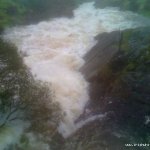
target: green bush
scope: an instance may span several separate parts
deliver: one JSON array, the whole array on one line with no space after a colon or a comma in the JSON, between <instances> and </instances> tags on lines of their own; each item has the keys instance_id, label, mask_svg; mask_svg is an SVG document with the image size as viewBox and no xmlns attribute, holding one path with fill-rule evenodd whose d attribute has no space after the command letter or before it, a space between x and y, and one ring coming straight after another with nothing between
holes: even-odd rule
<instances>
[{"instance_id":1,"label":"green bush","mask_svg":"<svg viewBox=\"0 0 150 150\"><path fill-rule=\"evenodd\" d=\"M19 22L21 17L22 17L25 11L25 7L21 4L19 0L1 0L0 3L0 29L4 29L3 28L12 24L16 22Z\"/></svg>"}]
</instances>

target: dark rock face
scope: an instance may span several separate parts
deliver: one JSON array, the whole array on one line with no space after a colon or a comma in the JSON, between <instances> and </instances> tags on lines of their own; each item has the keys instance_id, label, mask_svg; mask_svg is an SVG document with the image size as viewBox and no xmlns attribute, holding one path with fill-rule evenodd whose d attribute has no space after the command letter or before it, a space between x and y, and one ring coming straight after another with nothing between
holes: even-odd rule
<instances>
[{"instance_id":1,"label":"dark rock face","mask_svg":"<svg viewBox=\"0 0 150 150\"><path fill-rule=\"evenodd\" d=\"M121 32L119 31L115 31L110 33L105 33L101 34L96 37L96 40L98 40L98 44L97 44L84 56L85 64L80 70L84 75L86 79L88 79L95 75L98 72L109 62L114 55L119 49L119 43L121 39Z\"/></svg>"},{"instance_id":2,"label":"dark rock face","mask_svg":"<svg viewBox=\"0 0 150 150\"><path fill-rule=\"evenodd\" d=\"M104 113L109 112L109 115L107 117L107 122L110 122L111 127L105 126L105 130L122 130L126 132L131 137L135 139L140 142L148 142L149 138L150 126L150 121L148 121L150 116L150 28L149 27L145 28L138 28L136 29L123 31L121 40L117 41L115 44L117 49L110 58L109 52L110 51L113 50L111 46L113 42L111 44L104 48L102 53L106 55L102 59L103 60L108 57L107 61L103 64L99 60L99 68L97 63L94 68L94 64L86 65L82 68L84 74L88 73L87 78L90 83L90 93L91 101L89 105L90 109L92 113ZM97 44L90 53L85 56L86 62L93 55L92 51L97 53L101 46ZM92 71L96 68L97 73L89 77L90 71ZM95 54L96 59L101 59L102 55ZM105 34L101 37L109 35L110 34ZM105 52L105 48L109 50ZM94 63L94 60L89 62ZM87 66L90 66L88 71ZM116 44L118 42L121 44ZM104 123L101 122L100 125Z\"/></svg>"}]
</instances>

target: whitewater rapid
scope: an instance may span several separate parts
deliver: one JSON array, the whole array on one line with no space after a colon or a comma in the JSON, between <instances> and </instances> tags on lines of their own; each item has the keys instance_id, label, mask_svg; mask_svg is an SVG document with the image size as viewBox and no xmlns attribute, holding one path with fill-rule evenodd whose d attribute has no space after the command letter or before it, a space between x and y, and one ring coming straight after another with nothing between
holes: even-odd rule
<instances>
[{"instance_id":1,"label":"whitewater rapid","mask_svg":"<svg viewBox=\"0 0 150 150\"><path fill-rule=\"evenodd\" d=\"M46 21L41 22L35 25L31 25L11 28L6 30L3 36L4 39L14 44L18 48L18 52L21 56L26 66L28 67L35 79L48 83L50 91L53 91L52 100L60 105L62 112L63 117L58 126L58 131L65 137L67 137L77 130L79 128L79 124L75 124L75 120L83 113L85 105L89 100L88 90L89 86L87 82L79 71L79 69L84 63L83 56L98 42L93 38L101 33L106 32L110 32L116 30L121 30L143 26L143 21L146 21L146 18L141 17L141 16L128 11L121 11L117 8L109 8L99 9L94 7L94 1L89 3L84 3L74 10L74 17L70 18L57 18ZM96 118L92 119L88 119L91 121ZM80 124L85 124L83 121ZM88 120L84 121L87 123Z\"/></svg>"}]
</instances>

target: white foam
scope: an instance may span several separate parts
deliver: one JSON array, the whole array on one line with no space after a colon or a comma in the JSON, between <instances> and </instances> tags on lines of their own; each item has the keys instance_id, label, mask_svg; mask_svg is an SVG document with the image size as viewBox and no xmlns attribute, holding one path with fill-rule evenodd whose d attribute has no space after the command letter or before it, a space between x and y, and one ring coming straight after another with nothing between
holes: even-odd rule
<instances>
[{"instance_id":1,"label":"white foam","mask_svg":"<svg viewBox=\"0 0 150 150\"><path fill-rule=\"evenodd\" d=\"M103 114L100 114L91 116L84 120L82 120L76 124L76 125L78 129L82 127L87 124L96 120L100 120L104 118L105 116L106 118L107 113Z\"/></svg>"},{"instance_id":2,"label":"white foam","mask_svg":"<svg viewBox=\"0 0 150 150\"><path fill-rule=\"evenodd\" d=\"M50 83L50 89L54 92L53 100L59 103L62 110L63 118L59 125L58 130L64 137L68 136L79 127L73 122L83 113L84 108L86 104L89 99L88 92L88 84L81 74L78 70L83 64L84 62L82 58L96 43L97 41L93 38L97 35L103 32L109 32L118 29L122 30L125 29L138 27L144 25L136 20L140 20L141 16L127 11L125 12L119 10L115 8L96 9L93 2L83 4L78 8L74 12L74 17L69 19L70 18L57 18L50 21L44 21L34 25L25 26L21 27L16 27L11 29L7 29L3 38L15 44L18 48L18 50L21 54L26 65L31 71L35 78L44 82Z\"/></svg>"}]
</instances>

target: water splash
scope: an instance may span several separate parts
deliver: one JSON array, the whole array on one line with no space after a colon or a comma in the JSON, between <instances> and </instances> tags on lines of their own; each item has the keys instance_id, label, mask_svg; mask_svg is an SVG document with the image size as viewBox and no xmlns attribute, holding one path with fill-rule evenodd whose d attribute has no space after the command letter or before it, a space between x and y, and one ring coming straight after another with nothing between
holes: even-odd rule
<instances>
[{"instance_id":1,"label":"water splash","mask_svg":"<svg viewBox=\"0 0 150 150\"><path fill-rule=\"evenodd\" d=\"M134 28L145 25L150 23L146 19L138 15L128 11L121 11L116 8L112 8L96 9L93 2L89 3L85 3L80 6L74 12L74 18L56 18L52 20L48 21L44 21L39 23L35 25L31 25L11 28L6 30L4 35L4 39L13 43L17 46L19 52L28 68L29 68L35 79L51 84L50 89L54 93L52 98L56 102L58 102L62 110L63 118L59 125L58 130L65 138L67 137L77 130L78 128L96 118L88 119L82 122L77 125L73 122L83 113L85 106L89 99L88 92L88 84L82 75L78 70L84 63L83 56L98 42L93 38L97 35L104 32L108 32L116 30L122 30L130 28ZM146 23L142 24L144 20Z\"/></svg>"}]
</instances>

